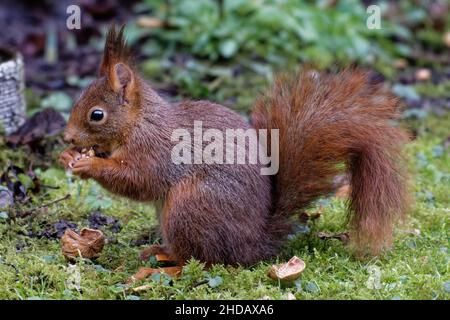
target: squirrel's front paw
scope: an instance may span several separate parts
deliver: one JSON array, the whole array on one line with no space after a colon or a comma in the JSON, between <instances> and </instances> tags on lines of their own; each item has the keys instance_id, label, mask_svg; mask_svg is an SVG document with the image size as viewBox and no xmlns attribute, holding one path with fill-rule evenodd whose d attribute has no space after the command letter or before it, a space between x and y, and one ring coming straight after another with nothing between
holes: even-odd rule
<instances>
[{"instance_id":1,"label":"squirrel's front paw","mask_svg":"<svg viewBox=\"0 0 450 320\"><path fill-rule=\"evenodd\" d=\"M70 148L62 152L59 158L59 162L63 165L65 169L72 169L75 163L82 158L82 157L81 153L77 151L78 150L74 148Z\"/></svg>"},{"instance_id":2,"label":"squirrel's front paw","mask_svg":"<svg viewBox=\"0 0 450 320\"><path fill-rule=\"evenodd\" d=\"M91 157L89 158L82 158L76 161L73 165L72 169L73 174L77 175L81 178L83 179L87 179L93 177L95 173L96 167L97 169L96 162L99 159L95 157Z\"/></svg>"}]
</instances>

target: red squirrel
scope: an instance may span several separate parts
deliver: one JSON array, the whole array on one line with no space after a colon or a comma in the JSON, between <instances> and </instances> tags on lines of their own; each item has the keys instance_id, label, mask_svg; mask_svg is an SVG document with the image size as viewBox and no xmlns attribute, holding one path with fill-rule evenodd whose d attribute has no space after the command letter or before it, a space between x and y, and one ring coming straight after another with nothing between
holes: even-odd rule
<instances>
[{"instance_id":1,"label":"red squirrel","mask_svg":"<svg viewBox=\"0 0 450 320\"><path fill-rule=\"evenodd\" d=\"M141 259L157 253L166 253L181 263L193 257L207 264L249 265L275 256L295 224L294 214L320 197L330 195L334 190L333 178L344 170L349 175L351 190L348 204L350 236L351 242L360 252L376 254L391 244L394 223L404 216L408 206L407 179L402 160L401 148L408 138L407 133L391 123L398 115L398 100L370 82L367 73L356 69L342 71L337 74L326 74L304 71L295 76L282 76L277 79L272 89L256 102L249 121L226 107L207 101L188 101L172 104L164 100L140 76L130 61L130 51L125 42L123 28L117 31L113 25L108 33L98 78L90 84L73 107L63 138L73 145L60 155L61 164L83 179L94 179L112 193L139 201L160 201L162 205L159 215L163 244L151 246L142 252ZM260 174L261 164L176 164L170 159L174 143L171 139L172 132L180 127L192 132L194 121L202 121L204 127L223 131L230 128L241 129L279 129L279 171L274 175ZM82 158L80 149L93 147L96 156Z\"/></svg>"}]
</instances>

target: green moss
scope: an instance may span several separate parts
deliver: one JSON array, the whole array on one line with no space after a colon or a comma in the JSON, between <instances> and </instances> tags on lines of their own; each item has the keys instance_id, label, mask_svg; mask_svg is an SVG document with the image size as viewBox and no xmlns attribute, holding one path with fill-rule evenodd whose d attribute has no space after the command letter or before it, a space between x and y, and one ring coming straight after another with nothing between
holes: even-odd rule
<instances>
[{"instance_id":1,"label":"green moss","mask_svg":"<svg viewBox=\"0 0 450 320\"><path fill-rule=\"evenodd\" d=\"M155 278L135 283L132 288L145 282L150 284L149 290L137 293L131 292L126 280L141 266L149 264L138 261L138 253L144 246L133 246L132 241L150 233L156 221L153 207L111 196L92 182L84 182L66 176L62 170L55 168L37 171L44 184L60 186L57 190L48 190L40 200L45 203L71 193L71 199L56 204L27 218L13 221L0 220L0 298L15 299L126 299L130 298L153 299L256 299L267 296L273 299L285 299L288 293L293 293L299 299L449 299L450 295L443 285L449 281L448 223L449 209L449 152L441 147L447 133L448 116L441 118L429 118L423 123L420 136L406 147L412 179L412 190L416 201L406 224L398 228L393 249L380 257L366 260L355 259L339 240L320 240L315 235L316 231L338 232L345 231L345 203L335 197L325 202L322 216L308 227L312 228L308 234L300 234L289 241L276 260L263 262L251 268L237 268L217 265L206 271L200 263L194 260L185 267L183 276L170 282ZM61 253L58 241L26 236L27 232L42 230L45 225L63 219L77 223L79 227L88 226L87 215L97 206L104 206L102 213L119 218L124 228L117 234L105 229L106 235L110 240L98 261L79 260L75 265L80 277L80 292L71 288L71 273ZM267 270L272 263L285 261L295 254L303 259L307 266L298 281L290 285L278 283L267 278ZM0 154L4 158L21 160L20 151L12 152L4 148ZM374 289L369 280L372 274L380 275L378 289ZM213 287L203 280L219 277L223 280ZM93 193L101 195L94 200L89 200Z\"/></svg>"},{"instance_id":2,"label":"green moss","mask_svg":"<svg viewBox=\"0 0 450 320\"><path fill-rule=\"evenodd\" d=\"M445 80L438 84L434 84L430 82L415 85L414 88L417 93L422 96L428 97L439 98L448 98L450 90L450 82L449 80Z\"/></svg>"}]
</instances>

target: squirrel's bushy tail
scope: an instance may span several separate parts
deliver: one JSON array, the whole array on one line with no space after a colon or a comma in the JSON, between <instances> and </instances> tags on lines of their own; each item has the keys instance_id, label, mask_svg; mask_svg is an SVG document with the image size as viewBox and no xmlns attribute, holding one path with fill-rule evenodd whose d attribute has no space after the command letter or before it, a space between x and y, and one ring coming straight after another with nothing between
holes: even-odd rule
<instances>
[{"instance_id":1,"label":"squirrel's bushy tail","mask_svg":"<svg viewBox=\"0 0 450 320\"><path fill-rule=\"evenodd\" d=\"M281 241L291 229L291 217L296 209L304 208L320 196L327 195L334 191L333 179L345 167L350 179L349 220L351 232L350 238L360 251L376 254L384 247L390 245L393 226L396 220L404 215L408 204L407 197L406 176L400 150L408 138L405 132L390 122L398 116L398 102L396 98L385 93L379 86L371 84L366 73L358 70L346 70L334 75L320 74L313 71L303 71L296 77L282 76L276 82L272 91L256 103L252 116L252 125L258 129L279 129L279 171L274 178L274 215L269 227L269 231L277 241Z\"/></svg>"}]
</instances>

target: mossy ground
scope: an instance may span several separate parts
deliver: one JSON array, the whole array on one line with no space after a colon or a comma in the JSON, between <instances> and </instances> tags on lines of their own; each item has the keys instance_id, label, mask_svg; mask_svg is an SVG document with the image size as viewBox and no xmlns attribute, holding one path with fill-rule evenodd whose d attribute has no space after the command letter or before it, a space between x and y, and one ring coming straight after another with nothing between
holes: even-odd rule
<instances>
[{"instance_id":1,"label":"mossy ground","mask_svg":"<svg viewBox=\"0 0 450 320\"><path fill-rule=\"evenodd\" d=\"M267 270L274 261L267 261L250 268L215 266L206 271L198 261L190 261L185 267L181 278L156 277L131 285L125 285L126 281L140 266L151 265L150 261L145 263L138 260L138 253L144 246L132 245L133 241L151 233L156 221L153 206L135 203L108 194L92 182L85 182L69 177L57 166L37 172L44 184L60 187L43 191L40 201L47 203L70 193L71 198L37 211L28 218L0 219L0 298L7 299L257 299L267 297L274 299L285 299L288 293L293 293L297 299L450 299L449 252L449 193L450 154L443 144L447 138L450 119L448 114L443 117L430 117L418 124L411 124L418 132L417 138L406 147L412 179L412 187L415 203L405 224L397 228L394 245L391 251L379 257L363 260L357 260L339 240L321 240L315 234L319 231L336 232L345 231L345 204L343 199L332 198L322 201L323 213L319 219L309 225L310 231L296 236L287 243L277 260L285 261L295 254L306 262L306 268L298 281L290 285L281 284L267 278ZM26 236L31 231L37 231L61 219L77 223L79 228L89 225L86 218L96 207L100 207L103 214L119 218L123 227L119 233L113 233L107 228L103 229L110 240L98 261L78 260L74 267L70 267L61 254L58 240ZM13 152L2 146L0 159L20 162L26 156L21 151ZM147 290L137 293L130 290L144 283L151 284ZM80 280L78 290L76 279L78 275Z\"/></svg>"}]
</instances>

